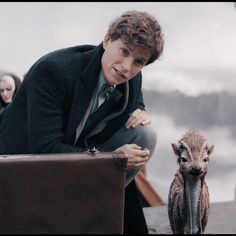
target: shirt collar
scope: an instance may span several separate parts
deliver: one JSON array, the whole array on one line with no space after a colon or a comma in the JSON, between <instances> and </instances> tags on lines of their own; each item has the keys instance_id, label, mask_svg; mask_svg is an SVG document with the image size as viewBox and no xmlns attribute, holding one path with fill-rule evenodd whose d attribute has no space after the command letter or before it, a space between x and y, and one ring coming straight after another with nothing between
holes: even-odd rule
<instances>
[{"instance_id":1,"label":"shirt collar","mask_svg":"<svg viewBox=\"0 0 236 236\"><path fill-rule=\"evenodd\" d=\"M106 80L105 79L104 74L102 68L99 74L98 89L100 89L101 88L103 84L108 84ZM117 86L115 85L109 85L115 88Z\"/></svg>"}]
</instances>

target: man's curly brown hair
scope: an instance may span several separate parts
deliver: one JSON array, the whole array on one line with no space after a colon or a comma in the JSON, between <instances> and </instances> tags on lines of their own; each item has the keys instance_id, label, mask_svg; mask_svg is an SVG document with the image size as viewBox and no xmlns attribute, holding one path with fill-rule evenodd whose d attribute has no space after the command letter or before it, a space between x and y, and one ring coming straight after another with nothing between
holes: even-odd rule
<instances>
[{"instance_id":1,"label":"man's curly brown hair","mask_svg":"<svg viewBox=\"0 0 236 236\"><path fill-rule=\"evenodd\" d=\"M148 52L151 56L149 60L146 65L151 63L160 57L163 52L163 48L164 42L163 35L161 31L161 28L155 17L146 12L142 12L134 10L130 10L132 11L127 11L123 13L120 17L116 18L109 26L108 35L112 41L119 39L121 39L123 43L130 47L137 46L144 50Z\"/></svg>"}]
</instances>

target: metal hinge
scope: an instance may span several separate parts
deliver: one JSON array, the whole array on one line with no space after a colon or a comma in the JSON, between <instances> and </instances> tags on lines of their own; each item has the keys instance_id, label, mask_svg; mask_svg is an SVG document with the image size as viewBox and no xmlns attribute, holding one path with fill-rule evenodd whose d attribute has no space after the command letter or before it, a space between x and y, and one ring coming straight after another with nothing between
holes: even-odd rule
<instances>
[{"instance_id":1,"label":"metal hinge","mask_svg":"<svg viewBox=\"0 0 236 236\"><path fill-rule=\"evenodd\" d=\"M94 147L90 148L87 150L88 153L95 154L100 152Z\"/></svg>"}]
</instances>

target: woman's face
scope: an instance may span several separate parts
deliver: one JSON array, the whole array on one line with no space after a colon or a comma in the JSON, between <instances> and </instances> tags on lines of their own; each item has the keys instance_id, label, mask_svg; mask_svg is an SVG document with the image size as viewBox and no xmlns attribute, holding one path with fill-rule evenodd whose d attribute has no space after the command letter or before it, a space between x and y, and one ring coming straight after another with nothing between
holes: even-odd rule
<instances>
[{"instance_id":1,"label":"woman's face","mask_svg":"<svg viewBox=\"0 0 236 236\"><path fill-rule=\"evenodd\" d=\"M9 76L4 76L0 81L0 95L4 103L7 104L11 103L14 95L15 89L15 83L13 78Z\"/></svg>"}]
</instances>

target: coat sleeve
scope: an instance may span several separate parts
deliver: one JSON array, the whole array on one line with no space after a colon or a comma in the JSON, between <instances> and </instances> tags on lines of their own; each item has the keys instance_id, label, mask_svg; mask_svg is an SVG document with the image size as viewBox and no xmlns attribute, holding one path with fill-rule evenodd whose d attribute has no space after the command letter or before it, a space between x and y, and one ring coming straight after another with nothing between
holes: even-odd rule
<instances>
[{"instance_id":1,"label":"coat sleeve","mask_svg":"<svg viewBox=\"0 0 236 236\"><path fill-rule=\"evenodd\" d=\"M139 94L138 98L137 105L136 109L145 110L145 106L143 97L142 88L142 75L141 71L138 75L139 83Z\"/></svg>"},{"instance_id":2,"label":"coat sleeve","mask_svg":"<svg viewBox=\"0 0 236 236\"><path fill-rule=\"evenodd\" d=\"M138 108L141 110L145 110L145 106L143 98L143 94L141 90L139 95L137 107Z\"/></svg>"},{"instance_id":3,"label":"coat sleeve","mask_svg":"<svg viewBox=\"0 0 236 236\"><path fill-rule=\"evenodd\" d=\"M66 119L67 101L68 97L65 76L65 66L52 60L52 61L43 60L35 65L31 69L27 74L26 79L28 84L27 89L28 121L27 125L29 141L29 153L64 153L79 152L80 149L71 145L65 144L62 141L66 124Z\"/></svg>"}]
</instances>

